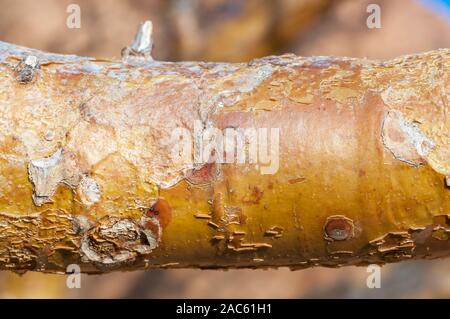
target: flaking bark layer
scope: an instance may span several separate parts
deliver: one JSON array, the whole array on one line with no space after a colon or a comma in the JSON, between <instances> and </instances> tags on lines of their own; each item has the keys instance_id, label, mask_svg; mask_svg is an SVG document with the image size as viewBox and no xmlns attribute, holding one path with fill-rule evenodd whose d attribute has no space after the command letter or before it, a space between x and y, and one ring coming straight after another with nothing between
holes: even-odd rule
<instances>
[{"instance_id":1,"label":"flaking bark layer","mask_svg":"<svg viewBox=\"0 0 450 319\"><path fill-rule=\"evenodd\" d=\"M239 64L192 62L171 63L128 57L125 62L45 53L0 42L0 268L18 271L29 270L64 272L68 264L78 263L84 272L92 273L160 267L188 267L211 268L288 266L295 269L318 265L331 267L391 262L417 258L436 258L450 255L450 190L447 182L450 174L450 150L449 83L450 51L445 49L383 61L328 57L273 56ZM196 120L206 127L229 128L279 128L279 168L275 174L262 174L256 163L196 164L173 162L171 133L180 126L193 131ZM23 65L29 56L36 57L39 65L30 68Z\"/></svg>"}]
</instances>

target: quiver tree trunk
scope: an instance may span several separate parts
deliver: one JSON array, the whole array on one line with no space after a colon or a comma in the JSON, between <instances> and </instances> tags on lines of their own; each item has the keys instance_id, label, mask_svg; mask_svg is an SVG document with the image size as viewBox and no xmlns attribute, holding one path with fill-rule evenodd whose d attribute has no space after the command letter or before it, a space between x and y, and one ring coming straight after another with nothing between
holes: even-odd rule
<instances>
[{"instance_id":1,"label":"quiver tree trunk","mask_svg":"<svg viewBox=\"0 0 450 319\"><path fill-rule=\"evenodd\" d=\"M49 54L0 42L0 269L64 272L69 264L79 264L83 272L99 272L160 267L193 267L208 268L289 266L295 269L317 265L334 266L392 262L406 259L443 257L450 253L448 237L450 230L450 153L449 80L450 52L444 49L382 62L347 58L282 56L267 57L242 64L192 62L174 63L157 61L126 52L123 62ZM206 142L202 133L212 128L217 132L254 130L258 134L244 141L245 157L224 163L219 157L232 158L233 150L213 149L209 163L198 159L198 141ZM189 160L175 160L180 140L173 139L175 132L192 132ZM257 145L257 157L251 157L251 147Z\"/></svg>"}]
</instances>

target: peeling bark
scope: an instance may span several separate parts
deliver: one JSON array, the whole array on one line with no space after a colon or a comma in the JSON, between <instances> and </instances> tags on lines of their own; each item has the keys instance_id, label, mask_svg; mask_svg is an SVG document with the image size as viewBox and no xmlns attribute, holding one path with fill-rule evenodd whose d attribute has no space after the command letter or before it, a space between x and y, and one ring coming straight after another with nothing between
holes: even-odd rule
<instances>
[{"instance_id":1,"label":"peeling bark","mask_svg":"<svg viewBox=\"0 0 450 319\"><path fill-rule=\"evenodd\" d=\"M273 56L238 64L194 62L171 63L151 60L151 41L137 37L121 61L51 54L0 42L0 269L64 272L68 264L77 263L87 273L162 267L188 267L211 268L287 266L296 269L319 265L332 267L392 262L408 259L445 257L449 255L450 213L450 118L448 112L450 51L445 49L383 61L328 57ZM194 133L196 121L204 128L279 128L279 168L275 174L262 174L257 163L195 163L175 162L171 156L174 146L171 133L181 127ZM140 30L151 32L151 25L142 25Z\"/></svg>"}]
</instances>

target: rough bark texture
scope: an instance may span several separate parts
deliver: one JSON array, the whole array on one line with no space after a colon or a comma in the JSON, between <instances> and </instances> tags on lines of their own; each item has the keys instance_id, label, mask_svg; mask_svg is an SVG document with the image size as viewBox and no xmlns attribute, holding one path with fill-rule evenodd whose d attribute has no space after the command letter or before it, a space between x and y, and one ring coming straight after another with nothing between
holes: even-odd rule
<instances>
[{"instance_id":1,"label":"rough bark texture","mask_svg":"<svg viewBox=\"0 0 450 319\"><path fill-rule=\"evenodd\" d=\"M346 58L281 56L264 58L241 64L190 62L181 63L159 62L130 56L125 62L49 54L0 42L0 269L64 272L68 264L78 263L86 273L161 267L196 267L207 268L288 266L296 269L318 265L333 266L390 262L414 258L434 258L448 256L450 225L450 156L449 79L450 51L446 49L385 61L371 61ZM201 167L173 161L171 133L180 126L193 131L195 121L219 128L279 128L279 170L274 174L262 174L256 164L206 164Z\"/></svg>"}]
</instances>

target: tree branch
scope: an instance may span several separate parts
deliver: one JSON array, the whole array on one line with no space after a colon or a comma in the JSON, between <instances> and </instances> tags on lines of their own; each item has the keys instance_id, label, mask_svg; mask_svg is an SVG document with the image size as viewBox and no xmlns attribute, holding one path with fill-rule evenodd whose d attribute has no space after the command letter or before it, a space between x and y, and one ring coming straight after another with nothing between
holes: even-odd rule
<instances>
[{"instance_id":1,"label":"tree branch","mask_svg":"<svg viewBox=\"0 0 450 319\"><path fill-rule=\"evenodd\" d=\"M189 267L210 268L287 266L296 269L319 265L331 267L391 262L409 259L449 256L450 208L450 150L449 83L450 51L446 49L384 61L329 57L272 56L240 64L193 62L170 63L151 60L151 48L140 47L138 36L121 61L52 54L0 42L0 269L65 272L67 265L77 263L87 273L162 267ZM206 157L197 157L209 144L204 134L212 132L224 142ZM178 135L191 139L187 160L175 160L180 140L173 140ZM246 133L243 148L226 148L228 140ZM245 150L244 157L232 157L240 151Z\"/></svg>"}]
</instances>

